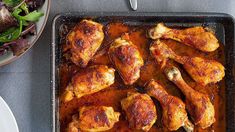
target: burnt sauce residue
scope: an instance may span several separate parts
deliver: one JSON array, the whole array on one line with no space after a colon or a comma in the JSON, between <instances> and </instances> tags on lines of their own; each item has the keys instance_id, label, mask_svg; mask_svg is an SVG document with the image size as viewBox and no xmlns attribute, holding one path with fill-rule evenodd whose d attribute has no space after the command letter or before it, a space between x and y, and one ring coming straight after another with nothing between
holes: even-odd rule
<instances>
[{"instance_id":1,"label":"burnt sauce residue","mask_svg":"<svg viewBox=\"0 0 235 132\"><path fill-rule=\"evenodd\" d=\"M72 115L78 113L78 109L83 106L96 105L112 106L115 111L121 112L120 121L114 125L114 126L110 131L131 132L132 130L128 127L128 122L125 118L123 110L121 108L120 101L127 96L127 92L136 91L136 87L143 86L146 82L153 78L162 84L167 91L171 94L175 96L179 97L183 100L185 99L183 95L175 85L169 81L167 79L163 73L159 66L150 55L149 48L151 41L150 39L146 37L146 30L150 28L146 26L129 26L119 22L113 22L108 24L104 26L105 38L101 47L93 58L89 63L89 65L100 64L108 65L110 67L114 67L111 63L108 56L107 51L112 41L124 33L129 32L131 41L137 46L144 60L145 64L141 69L141 75L138 81L134 85L130 86L125 86L123 82L117 72L115 74L115 83L108 88L94 94L85 96L79 99L74 98L72 101L65 103L60 102L59 107L60 126L61 132L66 132L66 128L68 124L71 120ZM180 68L183 77L188 84L195 89L203 93L208 94L215 108L216 116L215 114L216 121L211 127L204 130L196 127L195 131L199 132L216 131L220 132L225 130L225 84L224 80L223 80L216 84L211 84L204 87L197 85L189 76L185 71L182 66L172 61L171 62L172 64ZM174 41L170 40L166 40L169 47L179 55L198 56L209 59L213 59L218 61L224 64L224 48L221 43L219 50L218 48L215 52L209 53L204 53ZM80 70L80 69L65 59L68 53L63 52L60 66L59 70L60 80L60 93L62 93L68 83L73 75ZM156 122L153 126L150 131L151 132L168 131L164 127L161 122L161 108L158 102L154 99L153 99L157 107L158 118ZM66 46L63 41L61 41L63 50L61 51L66 51ZM177 131L184 131L182 128Z\"/></svg>"}]
</instances>

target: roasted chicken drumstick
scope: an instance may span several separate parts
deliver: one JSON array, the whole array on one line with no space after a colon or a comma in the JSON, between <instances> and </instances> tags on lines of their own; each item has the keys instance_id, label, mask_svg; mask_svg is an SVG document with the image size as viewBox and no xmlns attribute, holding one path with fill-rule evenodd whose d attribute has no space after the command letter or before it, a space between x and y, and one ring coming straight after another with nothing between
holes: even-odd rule
<instances>
[{"instance_id":1,"label":"roasted chicken drumstick","mask_svg":"<svg viewBox=\"0 0 235 132\"><path fill-rule=\"evenodd\" d=\"M185 105L179 98L169 95L160 84L153 80L151 80L147 85L145 88L146 91L148 95L157 99L160 103L162 107L163 112L162 113L162 121L165 127L169 129L170 131L174 131L178 130L181 126L183 126L187 132L193 132L194 128L193 124L188 120L188 118L187 113L185 109Z\"/></svg>"},{"instance_id":2,"label":"roasted chicken drumstick","mask_svg":"<svg viewBox=\"0 0 235 132\"><path fill-rule=\"evenodd\" d=\"M73 76L70 83L69 84L66 88L65 92L63 93L62 100L65 102L72 100L74 97L75 96L78 98L82 97L82 96L94 93L99 91L108 87L114 83L114 78L115 78L114 74L115 70L112 68L108 68L107 66L103 65L95 65L87 68Z\"/></svg>"},{"instance_id":3,"label":"roasted chicken drumstick","mask_svg":"<svg viewBox=\"0 0 235 132\"><path fill-rule=\"evenodd\" d=\"M134 83L140 76L140 69L144 64L143 60L138 49L129 39L129 35L127 34L126 34L121 37L116 39L112 44L109 50L109 55L111 60L114 64L119 73L123 80L126 85L130 85Z\"/></svg>"},{"instance_id":4,"label":"roasted chicken drumstick","mask_svg":"<svg viewBox=\"0 0 235 132\"><path fill-rule=\"evenodd\" d=\"M75 26L67 36L67 42L68 50L70 51L71 55L70 60L77 65L81 67L85 67L88 63L89 61L94 55L100 46L104 38L103 27L104 26L100 24L90 20L83 20L76 26Z\"/></svg>"},{"instance_id":5,"label":"roasted chicken drumstick","mask_svg":"<svg viewBox=\"0 0 235 132\"><path fill-rule=\"evenodd\" d=\"M152 100L147 94L133 93L128 93L128 97L122 100L121 103L122 109L125 111L127 119L129 122L129 126L134 129L138 130L149 131L149 130L155 122L157 118L157 115L155 105Z\"/></svg>"},{"instance_id":6,"label":"roasted chicken drumstick","mask_svg":"<svg viewBox=\"0 0 235 132\"><path fill-rule=\"evenodd\" d=\"M180 72L177 67L171 66L173 67L167 67L165 70L166 75L168 79L177 85L179 89L183 92L186 97L186 108L189 112L193 119L195 125L197 125L202 128L204 129L211 126L215 121L215 112L214 107L211 102L208 96L204 94L200 93L196 91L188 85L186 83L183 79Z\"/></svg>"},{"instance_id":7,"label":"roasted chicken drumstick","mask_svg":"<svg viewBox=\"0 0 235 132\"><path fill-rule=\"evenodd\" d=\"M201 26L183 29L179 30L180 29L172 29L167 27L162 23L158 23L157 26L149 30L148 34L150 38L155 39L163 38L166 39L171 39L175 40L184 44L192 47L205 52L211 52L216 50L219 46L218 40L217 39L213 33L208 31L202 27Z\"/></svg>"},{"instance_id":8,"label":"roasted chicken drumstick","mask_svg":"<svg viewBox=\"0 0 235 132\"><path fill-rule=\"evenodd\" d=\"M161 40L158 40L153 42L150 48L151 53L153 56L157 61L159 63L164 67L168 58L172 59L179 63L183 65L185 69L194 80L200 84L205 85L209 84L210 83L215 83L221 80L225 75L224 69L223 65L216 61L212 60L210 60L198 57L180 56L176 54Z\"/></svg>"},{"instance_id":9,"label":"roasted chicken drumstick","mask_svg":"<svg viewBox=\"0 0 235 132\"><path fill-rule=\"evenodd\" d=\"M112 128L117 121L118 123L120 114L119 112L115 112L112 107L100 106L85 106L80 109L79 110L79 117L77 114L73 115L72 120L73 121L69 123L68 127L67 132L74 132L87 131L91 132L106 131Z\"/></svg>"}]
</instances>

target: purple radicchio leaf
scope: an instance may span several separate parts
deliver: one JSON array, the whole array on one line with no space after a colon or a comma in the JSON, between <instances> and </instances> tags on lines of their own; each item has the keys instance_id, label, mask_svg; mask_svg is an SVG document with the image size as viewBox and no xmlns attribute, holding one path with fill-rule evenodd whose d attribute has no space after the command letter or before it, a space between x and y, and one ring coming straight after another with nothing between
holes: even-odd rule
<instances>
[{"instance_id":1,"label":"purple radicchio leaf","mask_svg":"<svg viewBox=\"0 0 235 132\"><path fill-rule=\"evenodd\" d=\"M0 3L0 7L1 9L3 5L4 7L4 4L1 0Z\"/></svg>"},{"instance_id":2,"label":"purple radicchio leaf","mask_svg":"<svg viewBox=\"0 0 235 132\"><path fill-rule=\"evenodd\" d=\"M1 6L3 7L0 7L0 32L2 32L9 28L17 25L17 21L16 20L11 14L5 6Z\"/></svg>"},{"instance_id":3,"label":"purple radicchio leaf","mask_svg":"<svg viewBox=\"0 0 235 132\"><path fill-rule=\"evenodd\" d=\"M25 51L30 45L28 40L27 39L19 38L19 39L9 43L9 44L14 55L18 56L19 55Z\"/></svg>"},{"instance_id":4,"label":"purple radicchio leaf","mask_svg":"<svg viewBox=\"0 0 235 132\"><path fill-rule=\"evenodd\" d=\"M25 1L31 10L35 10L39 8L44 4L45 0L25 0Z\"/></svg>"},{"instance_id":5,"label":"purple radicchio leaf","mask_svg":"<svg viewBox=\"0 0 235 132\"><path fill-rule=\"evenodd\" d=\"M31 34L35 35L36 33L36 27L35 23L32 23L30 24L22 31L21 36L28 35L26 34Z\"/></svg>"}]
</instances>

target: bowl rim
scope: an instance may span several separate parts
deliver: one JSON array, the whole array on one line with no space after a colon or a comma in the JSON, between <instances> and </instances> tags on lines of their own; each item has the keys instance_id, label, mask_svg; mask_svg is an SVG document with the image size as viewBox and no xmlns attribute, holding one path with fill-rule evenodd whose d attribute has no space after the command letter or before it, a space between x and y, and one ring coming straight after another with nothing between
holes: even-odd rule
<instances>
[{"instance_id":1,"label":"bowl rim","mask_svg":"<svg viewBox=\"0 0 235 132\"><path fill-rule=\"evenodd\" d=\"M14 56L10 59L2 63L0 63L0 67L1 67L3 66L11 63L22 57L24 54L30 50L40 37L42 33L43 32L47 22L49 15L51 4L51 0L47 0L47 7L45 15L45 20L43 22L42 27L36 35L35 39L33 41L30 45L24 52L17 56Z\"/></svg>"}]
</instances>

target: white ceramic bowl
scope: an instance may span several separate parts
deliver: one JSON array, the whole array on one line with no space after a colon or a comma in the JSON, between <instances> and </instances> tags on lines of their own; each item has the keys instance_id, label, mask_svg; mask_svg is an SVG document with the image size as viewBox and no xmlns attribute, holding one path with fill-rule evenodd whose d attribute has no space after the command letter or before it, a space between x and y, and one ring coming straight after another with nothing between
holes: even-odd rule
<instances>
[{"instance_id":1,"label":"white ceramic bowl","mask_svg":"<svg viewBox=\"0 0 235 132\"><path fill-rule=\"evenodd\" d=\"M36 42L40 36L45 26L49 15L50 7L51 0L45 0L44 4L43 5L39 10L43 12L44 14L45 15L41 17L37 23L36 21L36 29L37 34L35 35L30 36L27 38L29 41L30 46L25 51L19 55L13 55L12 51L9 51L4 54L5 55L0 55L0 66L2 66L10 63L18 59L19 58L31 48Z\"/></svg>"}]
</instances>

